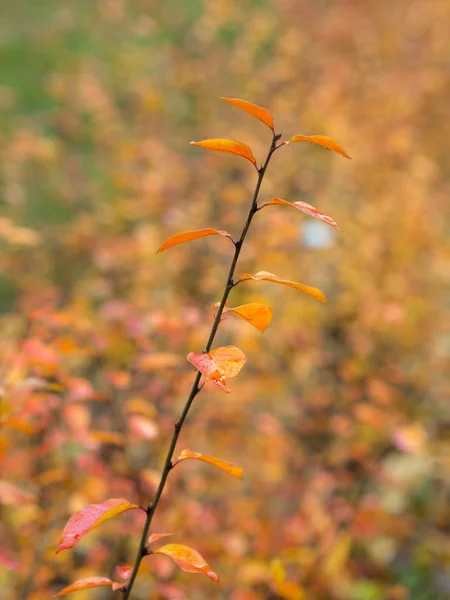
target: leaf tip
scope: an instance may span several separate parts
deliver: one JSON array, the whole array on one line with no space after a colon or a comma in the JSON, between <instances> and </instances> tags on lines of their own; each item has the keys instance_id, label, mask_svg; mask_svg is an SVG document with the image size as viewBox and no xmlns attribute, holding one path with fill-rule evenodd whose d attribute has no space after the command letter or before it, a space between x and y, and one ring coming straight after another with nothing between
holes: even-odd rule
<instances>
[{"instance_id":1,"label":"leaf tip","mask_svg":"<svg viewBox=\"0 0 450 600\"><path fill-rule=\"evenodd\" d=\"M209 578L217 583L220 583L220 578L218 574L213 571L208 571L207 574Z\"/></svg>"},{"instance_id":2,"label":"leaf tip","mask_svg":"<svg viewBox=\"0 0 450 600\"><path fill-rule=\"evenodd\" d=\"M55 552L55 555L59 554L62 551L69 548L71 546L68 546L62 541L61 540Z\"/></svg>"}]
</instances>

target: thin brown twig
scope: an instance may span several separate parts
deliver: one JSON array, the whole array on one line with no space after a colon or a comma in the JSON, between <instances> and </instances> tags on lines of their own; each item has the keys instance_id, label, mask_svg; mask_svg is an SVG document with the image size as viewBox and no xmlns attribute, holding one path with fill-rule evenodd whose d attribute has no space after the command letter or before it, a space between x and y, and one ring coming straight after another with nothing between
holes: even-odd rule
<instances>
[{"instance_id":1,"label":"thin brown twig","mask_svg":"<svg viewBox=\"0 0 450 600\"><path fill-rule=\"evenodd\" d=\"M146 542L151 523L165 486L169 473L172 468L172 459L180 433L193 401L201 389L199 385L202 374L198 371L196 375L189 395L179 419L175 425L172 439L168 450L157 490L153 499L146 508L147 515L133 567L132 573L126 585L122 590L125 600L129 598L142 560L149 552ZM213 323L210 334L203 353L207 353L210 351L218 329L226 302L231 291L235 284L234 279L235 270L242 247L253 218L258 209L257 204L258 196L265 173L273 153L278 149L277 143L282 134L274 135L264 163L258 170L258 177L249 212L239 240L235 242L235 252L230 267L222 298Z\"/></svg>"}]
</instances>

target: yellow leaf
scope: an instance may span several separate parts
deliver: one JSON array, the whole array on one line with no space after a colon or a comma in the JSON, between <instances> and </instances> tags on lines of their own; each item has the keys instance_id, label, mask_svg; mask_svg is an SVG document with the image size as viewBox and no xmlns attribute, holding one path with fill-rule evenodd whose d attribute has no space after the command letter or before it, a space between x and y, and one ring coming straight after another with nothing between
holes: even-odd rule
<instances>
[{"instance_id":1,"label":"yellow leaf","mask_svg":"<svg viewBox=\"0 0 450 600\"><path fill-rule=\"evenodd\" d=\"M285 581L285 579L286 575L285 570L280 560L278 559L274 559L271 564L271 574L274 581L276 585L280 584Z\"/></svg>"},{"instance_id":2,"label":"yellow leaf","mask_svg":"<svg viewBox=\"0 0 450 600\"><path fill-rule=\"evenodd\" d=\"M254 275L246 274L240 279L237 283L248 280L257 280L255 281L263 280L271 282L276 283L297 289L306 293L312 296L317 300L322 302L326 302L327 300L323 293L319 289L309 286L298 283L285 279L279 277L271 273L263 271L260 271Z\"/></svg>"},{"instance_id":3,"label":"yellow leaf","mask_svg":"<svg viewBox=\"0 0 450 600\"><path fill-rule=\"evenodd\" d=\"M307 142L319 145L329 150L334 151L349 159L353 158L346 152L343 146L328 136L316 135L307 136L299 134L294 136L287 142L287 144L295 142Z\"/></svg>"},{"instance_id":4,"label":"yellow leaf","mask_svg":"<svg viewBox=\"0 0 450 600\"><path fill-rule=\"evenodd\" d=\"M194 141L190 142L191 144L216 151L234 154L245 158L256 166L256 161L250 147L242 143L237 141L219 138L221 139L209 139L196 142Z\"/></svg>"},{"instance_id":5,"label":"yellow leaf","mask_svg":"<svg viewBox=\"0 0 450 600\"><path fill-rule=\"evenodd\" d=\"M183 449L174 464L182 461L188 459L196 459L207 463L217 467L222 470L235 477L241 479L242 477L242 468L238 467L214 457L196 452L194 452L188 449Z\"/></svg>"},{"instance_id":6,"label":"yellow leaf","mask_svg":"<svg viewBox=\"0 0 450 600\"><path fill-rule=\"evenodd\" d=\"M255 117L261 121L269 127L274 132L274 125L273 118L270 112L265 109L245 100L234 98L221 97L221 99Z\"/></svg>"},{"instance_id":7,"label":"yellow leaf","mask_svg":"<svg viewBox=\"0 0 450 600\"><path fill-rule=\"evenodd\" d=\"M184 243L203 237L213 235L217 235L227 237L232 241L231 235L227 232L222 230L218 230L211 228L206 228L198 230L180 233L170 237L160 246L156 253L159 253L163 251L176 245Z\"/></svg>"}]
</instances>

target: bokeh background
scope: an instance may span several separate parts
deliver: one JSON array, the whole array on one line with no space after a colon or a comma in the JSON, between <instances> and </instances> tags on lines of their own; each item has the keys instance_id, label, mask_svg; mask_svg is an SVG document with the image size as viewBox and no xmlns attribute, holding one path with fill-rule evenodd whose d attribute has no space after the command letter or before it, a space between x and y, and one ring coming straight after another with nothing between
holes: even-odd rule
<instances>
[{"instance_id":1,"label":"bokeh background","mask_svg":"<svg viewBox=\"0 0 450 600\"><path fill-rule=\"evenodd\" d=\"M203 349L230 260L230 243L224 238L206 238L154 256L164 238L184 230L212 227L240 233L255 182L255 172L245 160L188 146L190 140L226 136L249 144L260 162L270 143L270 132L260 122L217 99L220 95L244 98L270 109L284 135L324 133L340 141L353 157L353 162L307 143L287 146L275 154L260 197L307 201L337 220L340 232L287 208L271 207L256 216L237 273L264 270L323 289L329 300L327 305L291 289L267 283L246 282L232 292L231 305L266 301L274 311L273 324L263 335L234 316L223 320L216 345L236 344L249 359L228 396L208 385L198 397L178 445L238 464L245 470L242 483L199 461L184 462L172 474L152 530L175 532L174 541L196 547L221 576L220 587L201 576L182 573L165 557L145 558L133 599L436 600L450 598L450 175L450 3L446 0L183 0L2 0L0 16L0 366L0 597L11 599L45 600L79 577L114 574L115 565L132 563L143 518L130 511L92 532L73 549L54 556L63 526L72 512L114 496L145 504L154 489L174 425L195 374L185 354ZM78 593L78 599L110 598L110 589Z\"/></svg>"}]
</instances>

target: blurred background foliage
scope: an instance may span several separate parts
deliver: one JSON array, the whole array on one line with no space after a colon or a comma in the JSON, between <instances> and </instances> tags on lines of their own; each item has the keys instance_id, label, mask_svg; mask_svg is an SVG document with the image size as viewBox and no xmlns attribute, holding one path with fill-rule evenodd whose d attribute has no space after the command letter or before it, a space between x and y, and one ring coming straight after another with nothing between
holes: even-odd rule
<instances>
[{"instance_id":1,"label":"blurred background foliage","mask_svg":"<svg viewBox=\"0 0 450 600\"><path fill-rule=\"evenodd\" d=\"M326 306L288 288L250 281L232 292L231 305L266 301L274 311L273 323L264 335L231 316L222 323L216 345L237 344L249 359L228 397L208 384L196 402L179 445L242 465L245 478L241 483L202 463L185 462L170 475L169 487L154 521L154 532L175 531L174 541L195 546L221 576L220 587L203 577L177 572L164 556L145 559L133 598L201 598L316 600L438 600L450 597L450 243L450 118L450 5L447 0L235 0L66 0L3 0L0 15L0 367L0 585L5 598L44 600L75 579L91 575L111 576L116 565L132 562L143 518L129 513L97 529L72 550L54 555L64 523L73 511L114 496L144 503L154 489L175 421L194 376L185 354L203 349L231 255L228 240L207 238L154 257L163 239L182 230L212 227L240 232L256 178L247 161L190 147L189 140L227 136L249 144L260 162L271 141L264 125L217 99L222 95L244 98L269 109L286 137L296 133L329 135L341 142L354 158L352 162L305 143L286 147L275 154L260 197L307 201L338 221L340 232L282 207L270 207L256 217L237 273L265 270L321 288L330 299ZM107 599L112 593L102 588L76 597Z\"/></svg>"}]
</instances>

